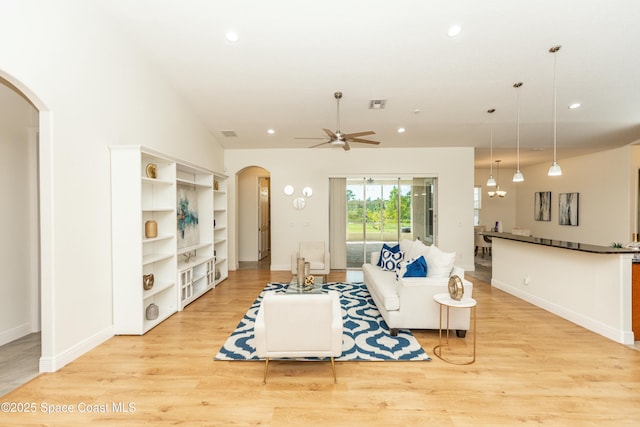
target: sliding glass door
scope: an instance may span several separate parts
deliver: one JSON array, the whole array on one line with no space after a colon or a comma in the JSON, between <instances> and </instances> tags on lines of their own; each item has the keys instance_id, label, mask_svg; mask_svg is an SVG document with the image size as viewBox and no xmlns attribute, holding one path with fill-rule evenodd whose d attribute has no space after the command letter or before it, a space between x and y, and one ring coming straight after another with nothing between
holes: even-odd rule
<instances>
[{"instance_id":1,"label":"sliding glass door","mask_svg":"<svg viewBox=\"0 0 640 427\"><path fill-rule=\"evenodd\" d=\"M384 244L394 245L402 238L413 239L417 237L429 244L434 241L435 222L435 178L386 178L347 179L346 186L347 209L346 240L347 268L360 268L364 262L369 260L371 252L379 252Z\"/></svg>"}]
</instances>

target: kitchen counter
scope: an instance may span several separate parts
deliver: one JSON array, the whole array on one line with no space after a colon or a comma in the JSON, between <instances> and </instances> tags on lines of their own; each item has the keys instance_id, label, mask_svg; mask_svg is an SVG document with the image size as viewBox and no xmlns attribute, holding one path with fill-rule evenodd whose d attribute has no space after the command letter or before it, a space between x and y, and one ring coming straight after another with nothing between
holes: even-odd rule
<instances>
[{"instance_id":1,"label":"kitchen counter","mask_svg":"<svg viewBox=\"0 0 640 427\"><path fill-rule=\"evenodd\" d=\"M609 246L603 246L581 243L571 242L527 236L517 235L509 233L489 232L481 232L484 236L495 237L515 241L540 245L564 249L603 254L621 254L630 253L634 254L638 253L640 256L640 251L628 248L616 248Z\"/></svg>"}]
</instances>

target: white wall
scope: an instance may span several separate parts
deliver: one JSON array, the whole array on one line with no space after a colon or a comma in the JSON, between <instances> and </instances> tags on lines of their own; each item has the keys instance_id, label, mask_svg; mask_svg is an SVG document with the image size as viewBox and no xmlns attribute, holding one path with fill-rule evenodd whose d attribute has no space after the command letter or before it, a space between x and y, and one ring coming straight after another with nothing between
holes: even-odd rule
<instances>
[{"instance_id":1,"label":"white wall","mask_svg":"<svg viewBox=\"0 0 640 427\"><path fill-rule=\"evenodd\" d=\"M489 169L477 169L475 172L475 186L481 187L482 193L480 215L480 225L486 226L488 229L494 227L496 221L501 221L503 225L503 231L508 232L517 227L520 227L516 220L516 202L519 188L517 183L513 183L511 179L515 170L505 169L500 169L500 189L507 192L506 196L502 198L497 197L491 198L487 194L490 188L485 185L491 173ZM496 168L493 172L494 178L497 179Z\"/></svg>"},{"instance_id":2,"label":"white wall","mask_svg":"<svg viewBox=\"0 0 640 427\"><path fill-rule=\"evenodd\" d=\"M237 268L238 250L236 245L238 233L237 224L239 201L235 198L237 185L236 176L237 172L249 166L258 165L271 172L272 206L272 270L286 270L290 268L290 254L301 240L329 240L328 221L329 177L424 176L438 176L438 245L444 250L457 252L457 264L468 270L473 270L473 167L474 155L473 148L418 148L396 149L376 148L354 149L348 151L329 149L225 150L225 163L229 179L229 212L231 237L229 250L231 268ZM314 192L304 210L295 210L292 204L294 198L301 195L301 189L306 186L312 187ZM282 190L287 183L295 187L295 194L287 197Z\"/></svg>"},{"instance_id":3,"label":"white wall","mask_svg":"<svg viewBox=\"0 0 640 427\"><path fill-rule=\"evenodd\" d=\"M537 237L607 246L615 242L626 243L631 240L633 232L637 232L638 200L638 171L640 167L640 145L629 145L619 148L562 160L560 163L564 175L557 177L547 177L548 163L521 168L525 178L524 183L511 183L512 170L501 174L509 179L501 179L501 187L509 191L504 199L488 199L486 181L489 175L489 169L479 169L475 171L476 185L483 185L483 204L481 214L481 224L492 225L497 218L503 220L505 232L510 232L513 227L530 229L532 235ZM566 226L558 224L559 193L579 192L579 226ZM534 193L542 191L552 191L551 221L534 221Z\"/></svg>"},{"instance_id":4,"label":"white wall","mask_svg":"<svg viewBox=\"0 0 640 427\"><path fill-rule=\"evenodd\" d=\"M239 193L238 204L238 261L258 261L259 249L258 231L259 223L259 211L258 207L259 201L258 178L262 176L269 176L269 172L259 167L249 167L241 172L238 177L237 195Z\"/></svg>"},{"instance_id":5,"label":"white wall","mask_svg":"<svg viewBox=\"0 0 640 427\"><path fill-rule=\"evenodd\" d=\"M37 214L38 208L34 185L36 176L34 167L36 163L34 134L37 130L37 112L33 106L11 89L0 83L0 192L3 202L0 212L0 222L3 228L0 246L0 296L0 345L10 342L27 334L39 330L39 323L36 316L32 316L32 296L36 298L36 309L38 295L32 295L33 288L31 283L32 257L37 256L37 223L33 224L32 220Z\"/></svg>"},{"instance_id":6,"label":"white wall","mask_svg":"<svg viewBox=\"0 0 640 427\"><path fill-rule=\"evenodd\" d=\"M103 15L96 13L90 3L78 0L56 1L28 0L3 2L0 18L0 75L20 87L27 88L41 110L41 122L46 119L46 126L41 127L41 188L43 236L43 275L42 279L43 329L42 370L55 370L112 335L109 176L109 144L140 144L211 169L223 170L223 151L219 144L157 73Z\"/></svg>"},{"instance_id":7,"label":"white wall","mask_svg":"<svg viewBox=\"0 0 640 427\"><path fill-rule=\"evenodd\" d=\"M560 163L564 175L557 177L547 177L548 164L542 164L524 169L525 181L519 184L517 203L517 222L520 227L531 229L532 236L607 246L614 242L628 243L631 239L630 217L636 197L632 192L630 177L630 166L631 146L625 146L620 148L562 160ZM559 225L559 193L579 192L579 226ZM551 221L534 221L534 193L540 191L552 191Z\"/></svg>"}]
</instances>

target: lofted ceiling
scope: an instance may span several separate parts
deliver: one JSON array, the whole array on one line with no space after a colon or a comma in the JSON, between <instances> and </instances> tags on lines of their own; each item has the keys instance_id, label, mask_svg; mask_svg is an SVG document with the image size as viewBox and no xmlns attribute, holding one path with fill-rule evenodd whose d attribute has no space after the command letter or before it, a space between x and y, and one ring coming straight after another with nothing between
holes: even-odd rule
<instances>
[{"instance_id":1,"label":"lofted ceiling","mask_svg":"<svg viewBox=\"0 0 640 427\"><path fill-rule=\"evenodd\" d=\"M323 127L337 131L335 91L344 92L340 105L341 131L347 133L373 130L376 134L367 138L381 141L380 147L475 147L476 167L489 167L490 128L494 136L494 159L501 159L503 167L516 167L516 99L520 99L520 165L553 161L553 96L554 56L548 49L561 44L557 57L557 127L558 159L625 145L640 139L640 56L635 45L640 43L640 2L636 0L334 0L312 1L278 0L92 0L106 19L112 19L126 37L179 92L226 149L279 148L307 148L320 142L295 137L324 137ZM386 100L385 109L369 109L370 100ZM457 38L446 35L452 24L463 28ZM232 43L224 38L227 31L237 32L238 40ZM378 149L365 144L351 144L353 149ZM573 102L581 103L580 109L567 108ZM512 86L518 80L524 83L519 90ZM230 130L237 136L223 136Z\"/></svg>"}]
</instances>

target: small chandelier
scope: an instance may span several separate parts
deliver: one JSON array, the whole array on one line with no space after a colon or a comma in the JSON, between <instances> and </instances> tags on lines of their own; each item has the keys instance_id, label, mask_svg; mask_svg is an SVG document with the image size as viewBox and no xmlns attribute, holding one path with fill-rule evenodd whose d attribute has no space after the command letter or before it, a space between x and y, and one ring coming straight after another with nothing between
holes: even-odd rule
<instances>
[{"instance_id":1,"label":"small chandelier","mask_svg":"<svg viewBox=\"0 0 640 427\"><path fill-rule=\"evenodd\" d=\"M517 118L516 122L517 136L516 140L517 144L517 168L512 180L514 182L520 182L524 181L524 177L520 170L519 165L519 159L520 137L520 92L518 89L517 94ZM522 82L518 82L513 85L514 88L519 89L523 84Z\"/></svg>"},{"instance_id":2,"label":"small chandelier","mask_svg":"<svg viewBox=\"0 0 640 427\"><path fill-rule=\"evenodd\" d=\"M557 53L561 47L559 44L558 46L554 46L549 49L549 52L554 54L554 68L553 91L553 162L548 171L548 176L561 176L562 172L561 167L558 165L557 160L556 152L557 146L557 86L556 82L557 76Z\"/></svg>"},{"instance_id":3,"label":"small chandelier","mask_svg":"<svg viewBox=\"0 0 640 427\"><path fill-rule=\"evenodd\" d=\"M497 168L497 184L495 190L489 190L488 193L489 197L492 198L496 196L500 198L504 198L506 195L506 191L502 190L500 190L499 181L499 165L501 161L502 160L496 160Z\"/></svg>"},{"instance_id":4,"label":"small chandelier","mask_svg":"<svg viewBox=\"0 0 640 427\"><path fill-rule=\"evenodd\" d=\"M490 175L488 180L487 181L486 186L491 187L495 187L496 185L496 181L493 177L492 172L493 172L492 168L493 164L493 126L491 126L490 131ZM495 109L490 109L487 111L490 115L491 114L495 112Z\"/></svg>"}]
</instances>

